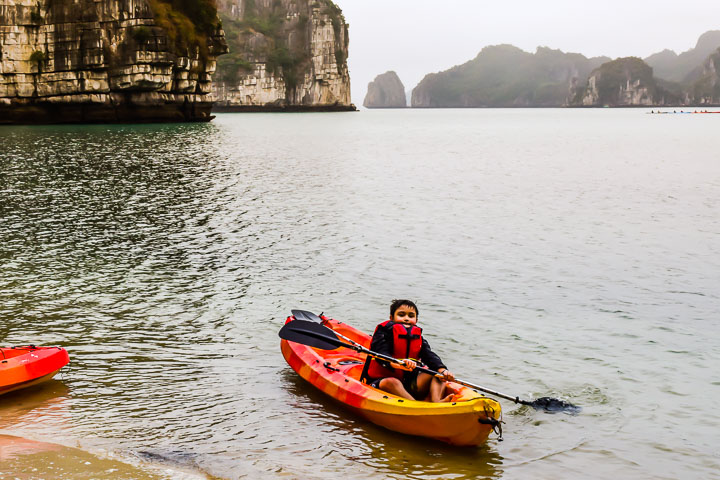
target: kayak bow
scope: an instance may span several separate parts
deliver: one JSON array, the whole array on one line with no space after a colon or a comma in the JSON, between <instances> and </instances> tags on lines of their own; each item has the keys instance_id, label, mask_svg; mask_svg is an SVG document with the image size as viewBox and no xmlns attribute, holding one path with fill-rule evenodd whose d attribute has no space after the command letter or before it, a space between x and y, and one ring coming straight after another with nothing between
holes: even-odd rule
<instances>
[{"instance_id":1,"label":"kayak bow","mask_svg":"<svg viewBox=\"0 0 720 480\"><path fill-rule=\"evenodd\" d=\"M69 356L65 349L58 347L46 347L24 346L22 347L0 348L0 394L6 393L38 384L51 379L58 373L60 369L69 363Z\"/></svg>"}]
</instances>

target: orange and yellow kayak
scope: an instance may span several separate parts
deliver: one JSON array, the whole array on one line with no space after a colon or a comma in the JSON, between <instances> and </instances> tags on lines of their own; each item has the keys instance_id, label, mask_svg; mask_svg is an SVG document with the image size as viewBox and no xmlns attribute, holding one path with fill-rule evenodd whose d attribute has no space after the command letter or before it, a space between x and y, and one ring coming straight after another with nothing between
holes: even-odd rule
<instances>
[{"instance_id":1,"label":"orange and yellow kayak","mask_svg":"<svg viewBox=\"0 0 720 480\"><path fill-rule=\"evenodd\" d=\"M404 399L362 383L360 379L366 355L344 347L333 350L322 350L286 340L281 340L281 350L288 364L304 379L354 412L374 423L387 429L405 434L427 437L460 446L475 446L484 443L494 428L498 427L501 420L501 407L499 403L464 386L450 382L448 387L453 395L450 402L436 403ZM370 346L370 336L344 323L323 317L323 325L367 348ZM286 323L295 320L290 316Z\"/></svg>"},{"instance_id":2,"label":"orange and yellow kayak","mask_svg":"<svg viewBox=\"0 0 720 480\"><path fill-rule=\"evenodd\" d=\"M21 347L0 348L0 394L38 384L51 379L58 373L60 369L69 363L69 356L65 349L58 347L46 347L25 346Z\"/></svg>"}]
</instances>

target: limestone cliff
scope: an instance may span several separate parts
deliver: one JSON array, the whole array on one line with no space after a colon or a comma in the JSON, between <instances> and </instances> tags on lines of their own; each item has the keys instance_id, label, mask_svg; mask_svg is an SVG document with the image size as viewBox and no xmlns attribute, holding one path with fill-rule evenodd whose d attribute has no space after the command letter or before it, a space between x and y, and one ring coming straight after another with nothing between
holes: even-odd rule
<instances>
[{"instance_id":1,"label":"limestone cliff","mask_svg":"<svg viewBox=\"0 0 720 480\"><path fill-rule=\"evenodd\" d=\"M404 108L407 106L405 88L395 71L389 71L376 77L373 81L368 84L368 90L362 106L368 108Z\"/></svg>"},{"instance_id":2,"label":"limestone cliff","mask_svg":"<svg viewBox=\"0 0 720 480\"><path fill-rule=\"evenodd\" d=\"M659 86L654 76L652 68L639 58L635 57L627 57L605 63L592 72L585 86L578 89L572 102L575 106L646 106L669 105L681 103L680 97Z\"/></svg>"},{"instance_id":3,"label":"limestone cliff","mask_svg":"<svg viewBox=\"0 0 720 480\"><path fill-rule=\"evenodd\" d=\"M227 50L213 0L186 2L175 0L0 0L0 123L116 122L147 121L206 121L211 118L210 83L218 55Z\"/></svg>"},{"instance_id":4,"label":"limestone cliff","mask_svg":"<svg viewBox=\"0 0 720 480\"><path fill-rule=\"evenodd\" d=\"M699 79L691 86L689 96L693 105L720 105L720 48L707 58L702 67L702 72Z\"/></svg>"},{"instance_id":5,"label":"limestone cliff","mask_svg":"<svg viewBox=\"0 0 720 480\"><path fill-rule=\"evenodd\" d=\"M219 7L231 53L220 60L215 78L214 91L218 100L215 111L319 110L355 110L350 98L350 80L347 64L349 35L348 26L339 8L331 0L220 0Z\"/></svg>"}]
</instances>

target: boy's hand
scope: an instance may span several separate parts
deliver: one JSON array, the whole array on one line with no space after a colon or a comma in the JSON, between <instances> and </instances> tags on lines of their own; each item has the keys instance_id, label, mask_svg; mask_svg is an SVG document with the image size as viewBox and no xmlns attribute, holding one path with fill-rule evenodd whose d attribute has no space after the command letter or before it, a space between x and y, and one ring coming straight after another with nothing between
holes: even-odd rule
<instances>
[{"instance_id":1,"label":"boy's hand","mask_svg":"<svg viewBox=\"0 0 720 480\"><path fill-rule=\"evenodd\" d=\"M441 373L443 376L443 380L448 381L452 381L455 379L454 374L447 369L445 369L441 372L438 373Z\"/></svg>"},{"instance_id":2,"label":"boy's hand","mask_svg":"<svg viewBox=\"0 0 720 480\"><path fill-rule=\"evenodd\" d=\"M411 371L415 369L418 363L414 361L409 359L404 359L406 360L402 360L402 363L394 363L390 365L394 368L403 370L407 371Z\"/></svg>"}]
</instances>

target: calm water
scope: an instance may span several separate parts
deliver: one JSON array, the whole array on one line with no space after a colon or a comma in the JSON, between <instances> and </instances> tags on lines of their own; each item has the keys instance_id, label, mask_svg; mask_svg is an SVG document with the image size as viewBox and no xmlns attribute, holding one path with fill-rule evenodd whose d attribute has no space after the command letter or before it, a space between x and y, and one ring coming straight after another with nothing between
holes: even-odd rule
<instances>
[{"instance_id":1,"label":"calm water","mask_svg":"<svg viewBox=\"0 0 720 480\"><path fill-rule=\"evenodd\" d=\"M222 478L395 479L554 478L720 478L720 414L714 404L720 393L720 160L717 136L720 115L644 115L642 110L533 110L364 111L356 114L224 114L208 125L0 127L0 344L58 344L67 348L73 362L58 381L31 392L0 397L0 434L65 445L143 465L172 465ZM350 415L297 378L281 356L277 332L291 307L321 312L371 331L397 296L415 298L429 342L460 378L528 399L551 394L584 406L581 415L546 414L505 402L505 440L476 449L458 449L388 432ZM19 475L28 464L1 461L0 472ZM81 479L83 466L60 477Z\"/></svg>"}]
</instances>

